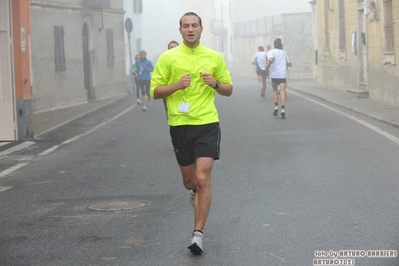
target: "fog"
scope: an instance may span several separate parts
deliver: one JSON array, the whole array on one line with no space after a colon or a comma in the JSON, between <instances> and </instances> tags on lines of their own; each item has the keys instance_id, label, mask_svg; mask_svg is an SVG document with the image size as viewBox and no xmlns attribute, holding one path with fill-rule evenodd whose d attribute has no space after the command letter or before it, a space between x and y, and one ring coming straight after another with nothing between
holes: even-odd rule
<instances>
[{"instance_id":1,"label":"fog","mask_svg":"<svg viewBox=\"0 0 399 266\"><path fill-rule=\"evenodd\" d=\"M225 18L229 16L232 22L244 21L269 16L283 14L307 12L311 12L311 6L308 0L252 0L248 1L234 0L212 0L194 1L172 0L168 1L158 0L145 0L143 3L143 12L141 15L141 29L134 28L136 31L140 31L140 36L142 39L142 49L147 51L149 59L155 61L159 55L167 49L167 45L172 39L181 42L181 36L179 33L179 19L185 12L192 11L197 13L203 20L204 30L203 39L210 38L209 31L210 21L206 18Z\"/></svg>"}]
</instances>

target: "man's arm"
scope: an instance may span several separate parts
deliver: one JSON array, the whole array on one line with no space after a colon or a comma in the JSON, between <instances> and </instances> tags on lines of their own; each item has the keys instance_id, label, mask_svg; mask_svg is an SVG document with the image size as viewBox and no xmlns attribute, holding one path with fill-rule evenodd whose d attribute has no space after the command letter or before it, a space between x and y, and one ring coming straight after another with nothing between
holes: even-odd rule
<instances>
[{"instance_id":1,"label":"man's arm","mask_svg":"<svg viewBox=\"0 0 399 266\"><path fill-rule=\"evenodd\" d=\"M292 67L292 63L289 56L287 52L286 51L286 55L287 67Z\"/></svg>"},{"instance_id":2,"label":"man's arm","mask_svg":"<svg viewBox=\"0 0 399 266\"><path fill-rule=\"evenodd\" d=\"M220 83L219 87L214 89L216 90L215 91L219 94L223 96L228 96L228 97L232 95L233 90L233 86L232 84L224 83Z\"/></svg>"},{"instance_id":3,"label":"man's arm","mask_svg":"<svg viewBox=\"0 0 399 266\"><path fill-rule=\"evenodd\" d=\"M255 65L257 62L257 54L255 54L252 59L251 62L252 65Z\"/></svg>"},{"instance_id":4,"label":"man's arm","mask_svg":"<svg viewBox=\"0 0 399 266\"><path fill-rule=\"evenodd\" d=\"M233 89L233 85L228 83L221 83L214 78L211 74L207 73L200 73L201 76L206 84L214 89L219 94L223 96L231 96L232 94Z\"/></svg>"},{"instance_id":5,"label":"man's arm","mask_svg":"<svg viewBox=\"0 0 399 266\"><path fill-rule=\"evenodd\" d=\"M149 60L148 59L147 69L150 73L151 72L154 70L154 67L151 61Z\"/></svg>"},{"instance_id":6,"label":"man's arm","mask_svg":"<svg viewBox=\"0 0 399 266\"><path fill-rule=\"evenodd\" d=\"M187 88L191 83L191 79L189 74L183 75L179 81L173 84L167 85L160 85L154 88L154 99L157 99L164 98L170 95L179 90L182 90Z\"/></svg>"},{"instance_id":7,"label":"man's arm","mask_svg":"<svg viewBox=\"0 0 399 266\"><path fill-rule=\"evenodd\" d=\"M272 57L270 57L268 61L268 64L265 66L268 68L270 68L270 65L274 62L274 58Z\"/></svg>"}]
</instances>

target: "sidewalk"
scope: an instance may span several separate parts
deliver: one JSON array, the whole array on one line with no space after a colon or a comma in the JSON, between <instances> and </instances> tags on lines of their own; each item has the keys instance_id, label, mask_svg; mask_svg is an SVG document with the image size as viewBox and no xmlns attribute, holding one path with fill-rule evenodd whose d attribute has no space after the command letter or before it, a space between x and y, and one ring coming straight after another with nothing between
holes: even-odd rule
<instances>
[{"instance_id":1,"label":"sidewalk","mask_svg":"<svg viewBox=\"0 0 399 266\"><path fill-rule=\"evenodd\" d=\"M40 139L41 135L56 129L65 125L85 115L89 114L118 100L126 96L119 97L115 97L102 100L94 101L79 105L35 114L34 113L32 125L33 124L34 139ZM19 141L13 142L0 142L0 157L9 154L26 148L34 144L34 140L32 141L27 141L23 142Z\"/></svg>"},{"instance_id":2,"label":"sidewalk","mask_svg":"<svg viewBox=\"0 0 399 266\"><path fill-rule=\"evenodd\" d=\"M33 119L33 130L35 139L40 138L40 136L48 132L65 125L72 121L97 110L122 98L120 97L115 97L102 100L94 101L79 105L71 107L65 108L34 114Z\"/></svg>"},{"instance_id":3,"label":"sidewalk","mask_svg":"<svg viewBox=\"0 0 399 266\"><path fill-rule=\"evenodd\" d=\"M366 98L358 98L355 94L348 92L329 89L318 85L311 79L290 79L288 82L288 89L291 90L304 93L321 99L331 103L348 109L386 123L399 128L399 106L388 105L383 103ZM35 114L33 118L33 128L36 139L40 139L41 135L64 125L78 118L105 106L121 98L120 97L91 102L77 106L66 108ZM27 147L35 143L28 140L28 142L0 143L0 157Z\"/></svg>"},{"instance_id":4,"label":"sidewalk","mask_svg":"<svg viewBox=\"0 0 399 266\"><path fill-rule=\"evenodd\" d=\"M358 98L356 94L345 91L340 91L326 88L316 84L312 79L292 79L288 81L288 89L300 92L319 98L335 105L337 105L375 119L388 124L399 128L399 106L388 105L368 98Z\"/></svg>"}]
</instances>

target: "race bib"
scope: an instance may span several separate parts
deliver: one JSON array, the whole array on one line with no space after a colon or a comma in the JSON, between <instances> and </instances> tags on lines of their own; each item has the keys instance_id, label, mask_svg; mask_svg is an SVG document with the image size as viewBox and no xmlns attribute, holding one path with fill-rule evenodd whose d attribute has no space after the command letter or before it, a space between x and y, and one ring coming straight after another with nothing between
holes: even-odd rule
<instances>
[{"instance_id":1,"label":"race bib","mask_svg":"<svg viewBox=\"0 0 399 266\"><path fill-rule=\"evenodd\" d=\"M189 113L189 108L190 104L185 102L180 102L178 109L178 112L183 113Z\"/></svg>"}]
</instances>

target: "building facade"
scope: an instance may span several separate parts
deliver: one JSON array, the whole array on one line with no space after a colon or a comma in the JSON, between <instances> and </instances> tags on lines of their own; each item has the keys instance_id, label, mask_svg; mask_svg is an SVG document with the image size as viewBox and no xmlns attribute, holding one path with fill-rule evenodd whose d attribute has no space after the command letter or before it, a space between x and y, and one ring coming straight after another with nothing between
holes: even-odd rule
<instances>
[{"instance_id":1,"label":"building facade","mask_svg":"<svg viewBox=\"0 0 399 266\"><path fill-rule=\"evenodd\" d=\"M24 0L0 0L0 50L1 64L0 73L1 77L0 88L0 111L2 115L0 122L0 141L6 141L25 140L34 138L33 125L33 117L35 113L72 106L96 100L119 96L127 93L126 71L125 66L124 21L123 0L71 0L67 1L59 0L46 1Z\"/></svg>"},{"instance_id":2,"label":"building facade","mask_svg":"<svg viewBox=\"0 0 399 266\"><path fill-rule=\"evenodd\" d=\"M399 2L391 0L352 0L324 1L311 1L314 19L317 25L315 29L316 57L315 78L319 84L337 90L344 90L357 93L359 97L368 97L388 104L399 105L399 69L398 65L399 41Z\"/></svg>"},{"instance_id":3,"label":"building facade","mask_svg":"<svg viewBox=\"0 0 399 266\"><path fill-rule=\"evenodd\" d=\"M32 110L30 56L30 34L31 30L30 23L30 2L19 0L0 0L0 112L1 116L0 121L0 141L14 141L33 137L32 126Z\"/></svg>"},{"instance_id":4,"label":"building facade","mask_svg":"<svg viewBox=\"0 0 399 266\"><path fill-rule=\"evenodd\" d=\"M31 0L31 26L32 74L33 78L32 85L33 111L37 112L66 107L84 103L94 100L112 97L126 93L127 89L125 69L124 20L123 1L98 0L40 1Z\"/></svg>"},{"instance_id":5,"label":"building facade","mask_svg":"<svg viewBox=\"0 0 399 266\"><path fill-rule=\"evenodd\" d=\"M213 16L210 22L210 32L213 36L213 45L214 49L220 52L224 58L229 68L234 60L234 55L232 47L233 43L233 27L231 9L231 4L230 0L213 0Z\"/></svg>"}]
</instances>

